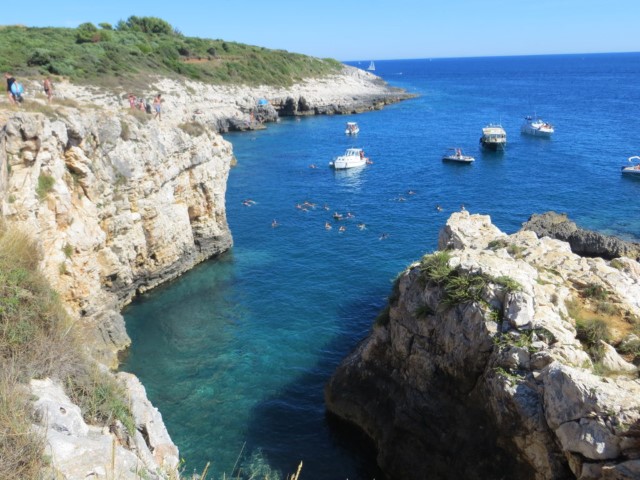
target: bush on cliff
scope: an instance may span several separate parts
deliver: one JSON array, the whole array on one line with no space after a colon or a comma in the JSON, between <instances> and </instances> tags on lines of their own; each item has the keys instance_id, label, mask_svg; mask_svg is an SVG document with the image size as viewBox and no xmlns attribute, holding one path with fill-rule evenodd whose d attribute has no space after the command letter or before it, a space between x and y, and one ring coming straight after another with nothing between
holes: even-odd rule
<instances>
[{"instance_id":1,"label":"bush on cliff","mask_svg":"<svg viewBox=\"0 0 640 480\"><path fill-rule=\"evenodd\" d=\"M73 325L56 294L38 269L40 254L35 243L24 233L0 223L0 477L4 480L37 478L36 473L45 466L44 441L31 430L30 401L26 384L32 378L54 377L67 385L68 395L79 403L85 418L89 423L110 424L117 418L132 432L133 422L124 393L109 375L98 372L92 362L84 356Z\"/></svg>"},{"instance_id":2,"label":"bush on cliff","mask_svg":"<svg viewBox=\"0 0 640 480\"><path fill-rule=\"evenodd\" d=\"M72 80L102 84L116 79L120 86L134 82L138 83L151 75L178 75L215 84L234 84L287 86L304 78L323 76L341 71L341 64L335 60L315 58L282 50L274 50L232 42L183 36L167 22L155 17L132 17L125 21L120 21L115 30L109 24L100 24L101 29L90 23L84 23L77 28L32 28L21 26L0 26L0 71L12 71L16 75L52 74L68 76Z\"/></svg>"}]
</instances>

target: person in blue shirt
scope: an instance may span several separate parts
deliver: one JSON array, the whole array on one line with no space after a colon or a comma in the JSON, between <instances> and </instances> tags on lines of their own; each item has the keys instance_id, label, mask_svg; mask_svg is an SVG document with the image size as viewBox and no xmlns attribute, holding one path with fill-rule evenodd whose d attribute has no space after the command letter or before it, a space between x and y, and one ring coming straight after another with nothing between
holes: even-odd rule
<instances>
[{"instance_id":1,"label":"person in blue shirt","mask_svg":"<svg viewBox=\"0 0 640 480\"><path fill-rule=\"evenodd\" d=\"M5 78L7 82L7 94L9 98L11 104L15 105L17 104L16 97L12 90L12 87L16 80L15 79L9 72L5 73Z\"/></svg>"}]
</instances>

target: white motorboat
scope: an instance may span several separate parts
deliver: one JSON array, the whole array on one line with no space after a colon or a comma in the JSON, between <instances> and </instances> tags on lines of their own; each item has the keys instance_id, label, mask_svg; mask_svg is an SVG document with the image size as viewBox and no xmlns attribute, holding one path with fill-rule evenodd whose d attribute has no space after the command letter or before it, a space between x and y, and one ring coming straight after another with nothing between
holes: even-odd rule
<instances>
[{"instance_id":1,"label":"white motorboat","mask_svg":"<svg viewBox=\"0 0 640 480\"><path fill-rule=\"evenodd\" d=\"M354 135L358 134L360 130L358 124L355 122L347 122L346 127L345 134L350 135Z\"/></svg>"},{"instance_id":2,"label":"white motorboat","mask_svg":"<svg viewBox=\"0 0 640 480\"><path fill-rule=\"evenodd\" d=\"M371 61L367 69L369 71L375 71L375 65L373 61Z\"/></svg>"},{"instance_id":3,"label":"white motorboat","mask_svg":"<svg viewBox=\"0 0 640 480\"><path fill-rule=\"evenodd\" d=\"M450 149L454 152L444 156L442 158L443 161L449 161L469 164L475 161L474 157L463 154L461 148Z\"/></svg>"},{"instance_id":4,"label":"white motorboat","mask_svg":"<svg viewBox=\"0 0 640 480\"><path fill-rule=\"evenodd\" d=\"M504 150L506 146L507 142L507 138L505 130L499 125L490 124L482 129L482 136L480 139L480 143L486 148L492 150Z\"/></svg>"},{"instance_id":5,"label":"white motorboat","mask_svg":"<svg viewBox=\"0 0 640 480\"><path fill-rule=\"evenodd\" d=\"M554 127L550 124L537 117L533 116L526 116L524 122L521 127L521 133L530 135L535 136L546 137L550 137L554 132Z\"/></svg>"},{"instance_id":6,"label":"white motorboat","mask_svg":"<svg viewBox=\"0 0 640 480\"><path fill-rule=\"evenodd\" d=\"M336 157L329 165L335 169L338 170L364 166L368 163L368 159L365 155L364 149L358 148L348 148L343 155Z\"/></svg>"},{"instance_id":7,"label":"white motorboat","mask_svg":"<svg viewBox=\"0 0 640 480\"><path fill-rule=\"evenodd\" d=\"M626 174L640 177L640 156L633 156L628 159L629 162L638 161L638 163L634 165L627 166L623 166L621 170L623 174Z\"/></svg>"}]
</instances>

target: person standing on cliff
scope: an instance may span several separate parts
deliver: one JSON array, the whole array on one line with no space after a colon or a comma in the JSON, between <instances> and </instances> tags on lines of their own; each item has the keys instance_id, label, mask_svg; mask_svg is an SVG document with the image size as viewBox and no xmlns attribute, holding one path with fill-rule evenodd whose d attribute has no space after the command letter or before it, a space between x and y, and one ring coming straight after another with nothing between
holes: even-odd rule
<instances>
[{"instance_id":1,"label":"person standing on cliff","mask_svg":"<svg viewBox=\"0 0 640 480\"><path fill-rule=\"evenodd\" d=\"M53 94L53 88L52 83L50 77L46 77L43 82L43 86L45 94L46 94L48 101L49 105L51 103Z\"/></svg>"},{"instance_id":2,"label":"person standing on cliff","mask_svg":"<svg viewBox=\"0 0 640 480\"><path fill-rule=\"evenodd\" d=\"M9 72L5 72L5 77L7 84L7 94L11 104L16 105L17 103L15 94L12 91L12 87L16 80L15 79Z\"/></svg>"},{"instance_id":3,"label":"person standing on cliff","mask_svg":"<svg viewBox=\"0 0 640 480\"><path fill-rule=\"evenodd\" d=\"M156 112L155 117L156 118L158 118L158 120L161 120L161 116L162 102L161 94L159 94L154 98L153 103L153 105Z\"/></svg>"}]
</instances>

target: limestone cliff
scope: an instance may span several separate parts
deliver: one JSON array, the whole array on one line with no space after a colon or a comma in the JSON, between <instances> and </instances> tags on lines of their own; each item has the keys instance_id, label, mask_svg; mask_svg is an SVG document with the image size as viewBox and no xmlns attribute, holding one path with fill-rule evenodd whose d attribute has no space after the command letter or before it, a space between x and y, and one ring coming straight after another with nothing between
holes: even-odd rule
<instances>
[{"instance_id":1,"label":"limestone cliff","mask_svg":"<svg viewBox=\"0 0 640 480\"><path fill-rule=\"evenodd\" d=\"M27 100L18 108L10 107L3 96L0 100L0 220L31 233L43 252L42 269L77 324L90 357L109 367L117 366L117 353L129 344L120 310L133 296L177 276L202 261L226 250L233 244L225 214L225 193L229 169L234 160L231 145L216 132L263 128L262 122L277 121L280 115L348 113L372 109L407 97L372 75L346 66L341 75L305 81L288 89L261 87L218 87L191 81L160 78L136 96L150 99L160 91L163 95L162 118L129 107L128 91L75 85L56 80L54 101L50 107L40 92L39 81L25 79ZM34 428L45 436L55 478L176 478L179 455L157 410L147 400L145 390L135 377L120 372L117 376L129 393L136 432L130 436L120 424L101 429L86 424L59 384L48 380L31 382L35 413Z\"/></svg>"},{"instance_id":2,"label":"limestone cliff","mask_svg":"<svg viewBox=\"0 0 640 480\"><path fill-rule=\"evenodd\" d=\"M632 333L640 317L640 265L626 257L609 262L599 258L582 258L572 253L567 243L523 231L508 236L492 225L488 216L453 213L439 237L440 254L427 255L400 274L390 298L388 312L382 315L370 335L344 360L326 387L325 396L329 411L359 426L378 443L379 462L392 479L459 478L480 479L640 478L640 386L636 366L629 362L638 359L638 337ZM585 325L595 317L609 325L610 336L602 339L585 336Z\"/></svg>"},{"instance_id":3,"label":"limestone cliff","mask_svg":"<svg viewBox=\"0 0 640 480\"><path fill-rule=\"evenodd\" d=\"M0 137L0 169L8 174L2 189L2 214L9 223L23 227L38 239L44 253L44 271L71 311L80 318L94 357L109 365L115 365L115 352L127 346L128 340L119 311L134 295L182 273L197 263L229 248L231 237L226 221L224 199L232 152L230 144L211 132L194 137L169 124L145 122L123 112L61 107L53 118L37 113L16 113L9 118Z\"/></svg>"}]
</instances>

